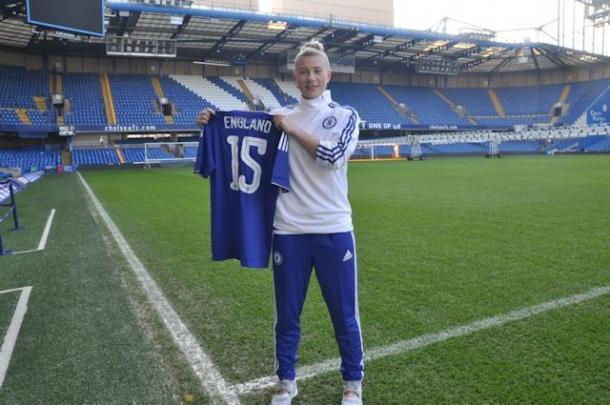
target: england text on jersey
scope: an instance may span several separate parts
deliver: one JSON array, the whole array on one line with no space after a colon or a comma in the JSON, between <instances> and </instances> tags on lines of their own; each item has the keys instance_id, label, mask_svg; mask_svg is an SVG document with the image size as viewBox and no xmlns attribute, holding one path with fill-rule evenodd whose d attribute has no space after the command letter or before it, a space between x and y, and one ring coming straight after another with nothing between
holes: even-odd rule
<instances>
[{"instance_id":1,"label":"england text on jersey","mask_svg":"<svg viewBox=\"0 0 610 405\"><path fill-rule=\"evenodd\" d=\"M224 125L225 129L233 129L233 128L250 130L257 131L265 133L269 133L273 125L271 121L262 119L255 118L248 120L248 118L241 116L224 116Z\"/></svg>"}]
</instances>

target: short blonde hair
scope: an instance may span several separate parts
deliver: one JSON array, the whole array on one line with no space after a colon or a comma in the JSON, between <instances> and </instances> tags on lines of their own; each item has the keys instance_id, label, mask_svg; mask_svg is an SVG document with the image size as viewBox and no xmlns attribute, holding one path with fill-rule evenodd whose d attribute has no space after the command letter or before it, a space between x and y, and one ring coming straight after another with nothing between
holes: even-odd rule
<instances>
[{"instance_id":1,"label":"short blonde hair","mask_svg":"<svg viewBox=\"0 0 610 405\"><path fill-rule=\"evenodd\" d=\"M300 48L299 52L295 58L295 66L301 58L307 56L321 56L326 66L330 68L330 64L329 59L327 55L324 50L324 46L321 42L316 40L312 40L303 44Z\"/></svg>"}]
</instances>

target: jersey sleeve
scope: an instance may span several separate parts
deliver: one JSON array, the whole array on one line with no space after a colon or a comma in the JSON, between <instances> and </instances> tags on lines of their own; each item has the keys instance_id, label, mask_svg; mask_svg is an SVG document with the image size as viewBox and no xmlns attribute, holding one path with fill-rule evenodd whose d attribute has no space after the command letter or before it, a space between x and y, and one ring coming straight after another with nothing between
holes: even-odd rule
<instances>
[{"instance_id":1,"label":"jersey sleeve","mask_svg":"<svg viewBox=\"0 0 610 405\"><path fill-rule=\"evenodd\" d=\"M289 174L288 147L288 140L286 134L282 133L278 144L278 148L273 167L271 183L286 191L290 191Z\"/></svg>"},{"instance_id":2,"label":"jersey sleeve","mask_svg":"<svg viewBox=\"0 0 610 405\"><path fill-rule=\"evenodd\" d=\"M206 134L206 128L211 124L205 125L207 126L202 127L200 136L194 169L194 173L202 176L203 177L208 177L214 171L214 167L213 144L214 140L211 133Z\"/></svg>"},{"instance_id":3,"label":"jersey sleeve","mask_svg":"<svg viewBox=\"0 0 610 405\"><path fill-rule=\"evenodd\" d=\"M350 108L346 108L347 114L343 121L341 130L335 138L327 140L321 140L316 151L316 161L318 165L331 170L338 169L346 165L356 146L358 140L360 119L356 111Z\"/></svg>"}]
</instances>

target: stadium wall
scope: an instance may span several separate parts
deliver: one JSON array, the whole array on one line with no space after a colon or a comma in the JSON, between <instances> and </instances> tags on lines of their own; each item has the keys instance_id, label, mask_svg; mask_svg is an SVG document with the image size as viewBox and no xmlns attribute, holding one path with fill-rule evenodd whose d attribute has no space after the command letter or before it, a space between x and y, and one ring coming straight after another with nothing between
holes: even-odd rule
<instances>
[{"instance_id":1,"label":"stadium wall","mask_svg":"<svg viewBox=\"0 0 610 405\"><path fill-rule=\"evenodd\" d=\"M367 0L335 0L331 2L318 1L290 0L271 0L271 12L275 14L286 15L295 15L325 18L331 17L350 21L389 26L393 26L394 22L394 0L377 0L374 2Z\"/></svg>"},{"instance_id":2,"label":"stadium wall","mask_svg":"<svg viewBox=\"0 0 610 405\"><path fill-rule=\"evenodd\" d=\"M215 7L223 7L235 9L242 9L254 11L258 11L259 5L259 0L193 0L193 4L202 6Z\"/></svg>"}]
</instances>

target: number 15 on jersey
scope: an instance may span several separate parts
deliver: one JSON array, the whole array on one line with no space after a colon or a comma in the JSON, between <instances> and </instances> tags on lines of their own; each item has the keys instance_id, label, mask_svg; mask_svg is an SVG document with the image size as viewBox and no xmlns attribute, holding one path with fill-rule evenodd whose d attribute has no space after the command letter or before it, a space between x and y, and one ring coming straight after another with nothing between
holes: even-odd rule
<instances>
[{"instance_id":1,"label":"number 15 on jersey","mask_svg":"<svg viewBox=\"0 0 610 405\"><path fill-rule=\"evenodd\" d=\"M235 191L240 191L249 194L253 194L258 190L260 186L262 167L251 155L251 151L263 157L267 150L267 140L261 138L246 136L242 138L241 152L239 149L239 136L233 135L229 135L226 139L231 148L231 170L232 178L230 184L230 188ZM244 174L239 175L240 160L253 171L251 183L248 183Z\"/></svg>"}]
</instances>

